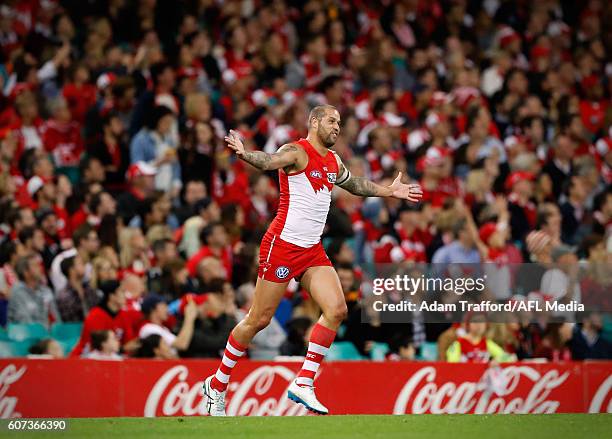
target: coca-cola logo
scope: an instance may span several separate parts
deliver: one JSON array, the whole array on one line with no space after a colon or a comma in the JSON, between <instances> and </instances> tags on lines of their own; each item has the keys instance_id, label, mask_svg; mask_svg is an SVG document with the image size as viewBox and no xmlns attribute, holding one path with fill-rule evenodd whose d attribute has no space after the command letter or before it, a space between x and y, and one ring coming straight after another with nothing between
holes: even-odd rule
<instances>
[{"instance_id":1,"label":"coca-cola logo","mask_svg":"<svg viewBox=\"0 0 612 439\"><path fill-rule=\"evenodd\" d=\"M288 399L286 390L296 373L285 367L278 365L265 365L254 370L240 382L231 382L228 391L226 413L231 416L241 416L254 415L259 416L304 415L308 412L303 406L295 404ZM186 416L206 414L206 401L202 393L203 380L196 381L192 385L188 384L188 368L182 365L178 365L169 369L158 379L148 396L145 404L144 417L153 417L159 414L166 416L182 415Z\"/></svg>"},{"instance_id":2,"label":"coca-cola logo","mask_svg":"<svg viewBox=\"0 0 612 439\"><path fill-rule=\"evenodd\" d=\"M612 389L612 375L610 375L600 386L594 395L588 410L589 413L601 413L606 400L608 401L607 408L606 406L605 412L612 413L612 397L611 393Z\"/></svg>"},{"instance_id":3,"label":"coca-cola logo","mask_svg":"<svg viewBox=\"0 0 612 439\"><path fill-rule=\"evenodd\" d=\"M22 366L18 369L14 364L8 364L0 373L0 418L3 419L22 417L21 413L16 411L16 407L18 402L18 398L13 396L9 396L8 393L10 386L16 382L22 377L26 370L26 366Z\"/></svg>"},{"instance_id":4,"label":"coca-cola logo","mask_svg":"<svg viewBox=\"0 0 612 439\"><path fill-rule=\"evenodd\" d=\"M436 367L429 366L421 369L411 376L399 393L394 406L393 414L412 413L416 414L427 413L437 414L468 413L555 413L559 407L560 401L548 399L552 390L562 385L569 376L569 372L560 373L556 368L549 370L542 374L530 366L509 366L502 370L503 379L497 380L498 387L494 391L486 385L487 379L482 379L476 382L465 381L458 384L452 381L445 382L439 385L436 381ZM524 397L511 397L523 377L531 384L528 395Z\"/></svg>"}]
</instances>

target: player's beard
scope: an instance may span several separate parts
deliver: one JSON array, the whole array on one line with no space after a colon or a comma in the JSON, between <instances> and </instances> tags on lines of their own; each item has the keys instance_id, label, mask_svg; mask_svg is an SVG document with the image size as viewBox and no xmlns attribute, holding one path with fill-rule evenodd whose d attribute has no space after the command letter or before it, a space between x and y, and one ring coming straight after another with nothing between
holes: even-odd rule
<instances>
[{"instance_id":1,"label":"player's beard","mask_svg":"<svg viewBox=\"0 0 612 439\"><path fill-rule=\"evenodd\" d=\"M319 128L317 132L317 135L321 143L327 148L332 148L335 144L336 139L337 141L337 135L335 139L332 131L328 132L327 133L320 128Z\"/></svg>"}]
</instances>

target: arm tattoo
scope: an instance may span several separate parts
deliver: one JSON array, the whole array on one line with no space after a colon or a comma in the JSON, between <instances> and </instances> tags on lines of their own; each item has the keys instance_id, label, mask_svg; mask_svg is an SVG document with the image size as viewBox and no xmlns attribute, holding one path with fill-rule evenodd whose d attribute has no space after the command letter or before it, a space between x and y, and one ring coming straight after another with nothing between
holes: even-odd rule
<instances>
[{"instance_id":1,"label":"arm tattoo","mask_svg":"<svg viewBox=\"0 0 612 439\"><path fill-rule=\"evenodd\" d=\"M379 192L376 184L363 177L359 177L351 175L350 171L341 163L339 172L340 178L340 182L336 184L354 195L365 196L375 196L379 194Z\"/></svg>"},{"instance_id":2,"label":"arm tattoo","mask_svg":"<svg viewBox=\"0 0 612 439\"><path fill-rule=\"evenodd\" d=\"M378 188L374 183L363 177L351 176L347 181L340 185L342 188L355 195L364 196L374 196L378 195Z\"/></svg>"},{"instance_id":3,"label":"arm tattoo","mask_svg":"<svg viewBox=\"0 0 612 439\"><path fill-rule=\"evenodd\" d=\"M267 170L272 160L272 155L261 151L249 151L244 153L239 157L243 160L257 168L263 170Z\"/></svg>"},{"instance_id":4,"label":"arm tattoo","mask_svg":"<svg viewBox=\"0 0 612 439\"><path fill-rule=\"evenodd\" d=\"M249 151L242 154L240 158L250 164L257 168L265 171L287 166L289 165L279 161L289 152L294 152L298 150L298 148L292 145L285 145L275 153L269 154L262 151Z\"/></svg>"}]
</instances>

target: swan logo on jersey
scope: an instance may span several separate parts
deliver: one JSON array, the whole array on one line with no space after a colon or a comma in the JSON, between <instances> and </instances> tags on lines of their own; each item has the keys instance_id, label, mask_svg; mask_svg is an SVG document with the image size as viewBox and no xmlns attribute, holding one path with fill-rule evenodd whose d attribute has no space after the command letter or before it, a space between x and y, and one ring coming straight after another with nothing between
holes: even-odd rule
<instances>
[{"instance_id":1,"label":"swan logo on jersey","mask_svg":"<svg viewBox=\"0 0 612 439\"><path fill-rule=\"evenodd\" d=\"M280 266L277 268L275 273L277 278L281 279L285 279L289 274L289 268L285 266Z\"/></svg>"},{"instance_id":2,"label":"swan logo on jersey","mask_svg":"<svg viewBox=\"0 0 612 439\"><path fill-rule=\"evenodd\" d=\"M336 173L327 173L327 178L329 183L334 184L336 181Z\"/></svg>"},{"instance_id":3,"label":"swan logo on jersey","mask_svg":"<svg viewBox=\"0 0 612 439\"><path fill-rule=\"evenodd\" d=\"M311 170L310 176L314 178L322 178L322 175L320 171L318 170L313 170L312 172Z\"/></svg>"}]
</instances>

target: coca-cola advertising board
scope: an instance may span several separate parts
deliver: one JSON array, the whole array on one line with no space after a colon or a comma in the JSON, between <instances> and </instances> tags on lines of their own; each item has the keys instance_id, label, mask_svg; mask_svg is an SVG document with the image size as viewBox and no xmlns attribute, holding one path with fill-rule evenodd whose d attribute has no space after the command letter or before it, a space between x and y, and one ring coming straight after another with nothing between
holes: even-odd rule
<instances>
[{"instance_id":1,"label":"coca-cola advertising board","mask_svg":"<svg viewBox=\"0 0 612 439\"><path fill-rule=\"evenodd\" d=\"M485 365L411 362L330 362L323 365L317 379L317 393L333 414L474 413L553 413L612 412L612 362L579 362L543 364L519 363L505 365L493 388L488 384L490 370ZM102 361L73 359L50 360L0 359L0 418L40 417L191 416L204 414L205 408L201 388L203 379L214 372L218 362L214 360L164 361L144 360ZM299 362L262 362L243 360L234 371L228 393L227 415L307 415L306 409L286 399L286 389L300 366Z\"/></svg>"}]
</instances>

